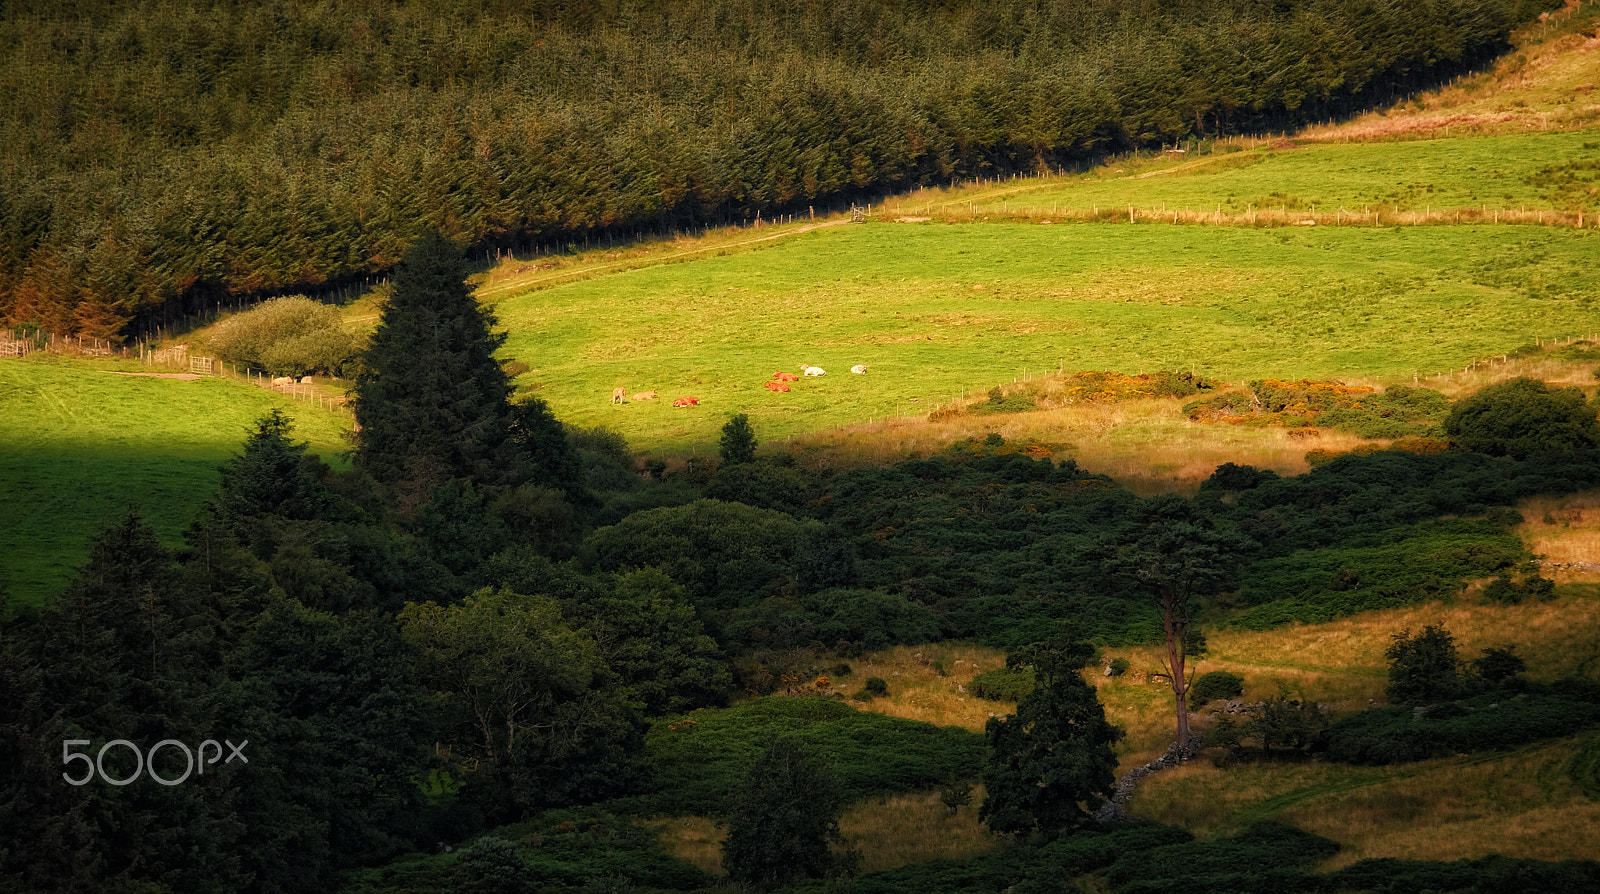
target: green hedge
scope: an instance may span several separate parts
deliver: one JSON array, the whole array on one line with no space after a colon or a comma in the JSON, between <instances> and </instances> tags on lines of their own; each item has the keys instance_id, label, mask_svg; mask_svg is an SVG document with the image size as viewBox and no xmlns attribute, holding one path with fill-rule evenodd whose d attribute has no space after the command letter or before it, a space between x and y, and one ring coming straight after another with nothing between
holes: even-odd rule
<instances>
[{"instance_id":1,"label":"green hedge","mask_svg":"<svg viewBox=\"0 0 1600 894\"><path fill-rule=\"evenodd\" d=\"M955 727L942 727L856 710L843 702L822 697L772 697L752 699L727 709L709 709L657 720L646 736L646 760L656 776L657 790L639 801L642 809L671 814L719 814L755 759L776 734L791 736L833 763L847 800L852 801L870 796L934 788L953 778L975 778L981 771L986 755L983 736Z\"/></svg>"},{"instance_id":2,"label":"green hedge","mask_svg":"<svg viewBox=\"0 0 1600 894\"><path fill-rule=\"evenodd\" d=\"M1534 741L1568 735L1600 721L1600 685L1586 681L1567 681L1544 685L1524 684L1529 691L1499 691L1436 705L1421 715L1408 707L1371 709L1337 722L1323 736L1327 758L1351 764L1380 765L1414 761L1468 752L1511 748Z\"/></svg>"}]
</instances>

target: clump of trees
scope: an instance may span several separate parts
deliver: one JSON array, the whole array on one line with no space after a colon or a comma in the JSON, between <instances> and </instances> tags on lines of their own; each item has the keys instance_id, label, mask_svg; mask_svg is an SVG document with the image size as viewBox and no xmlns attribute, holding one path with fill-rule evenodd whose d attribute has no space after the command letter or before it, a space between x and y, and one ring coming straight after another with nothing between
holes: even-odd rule
<instances>
[{"instance_id":1,"label":"clump of trees","mask_svg":"<svg viewBox=\"0 0 1600 894\"><path fill-rule=\"evenodd\" d=\"M1444 428L1454 445L1473 452L1523 459L1540 452L1595 448L1600 445L1600 409L1590 403L1578 387L1552 388L1538 380L1520 377L1484 388L1454 405L1444 423Z\"/></svg>"},{"instance_id":2,"label":"clump of trees","mask_svg":"<svg viewBox=\"0 0 1600 894\"><path fill-rule=\"evenodd\" d=\"M728 818L728 834L722 847L723 863L731 880L763 890L779 887L797 878L852 874L860 856L847 850L837 855L829 846L845 844L837 823L844 805L837 779L825 762L793 738L781 737L771 742L749 770Z\"/></svg>"},{"instance_id":3,"label":"clump of trees","mask_svg":"<svg viewBox=\"0 0 1600 894\"><path fill-rule=\"evenodd\" d=\"M216 325L206 337L207 346L222 359L264 370L274 376L301 376L313 373L339 375L358 349L356 339L344 330L339 309L302 296L287 296L270 300L255 308L229 317Z\"/></svg>"}]
</instances>

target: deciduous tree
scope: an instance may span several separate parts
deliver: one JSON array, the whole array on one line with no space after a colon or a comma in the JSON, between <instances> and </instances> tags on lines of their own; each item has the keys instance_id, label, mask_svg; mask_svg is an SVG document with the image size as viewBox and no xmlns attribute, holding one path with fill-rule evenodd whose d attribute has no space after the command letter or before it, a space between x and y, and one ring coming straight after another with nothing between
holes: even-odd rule
<instances>
[{"instance_id":1,"label":"deciduous tree","mask_svg":"<svg viewBox=\"0 0 1600 894\"><path fill-rule=\"evenodd\" d=\"M1108 722L1094 688L1078 673L1092 658L1093 648L1065 634L1008 656L1008 667L1031 663L1038 679L1034 690L1020 701L1015 715L989 719L986 730L991 752L983 778L987 793L978 817L995 831L1021 835L1033 832L1055 833L1084 824L1113 791L1117 761L1112 746L1122 733Z\"/></svg>"},{"instance_id":2,"label":"deciduous tree","mask_svg":"<svg viewBox=\"0 0 1600 894\"><path fill-rule=\"evenodd\" d=\"M848 856L842 861L831 852L830 845L844 843L837 820L845 804L832 769L793 738L778 738L771 742L749 771L734 802L728 822L729 831L723 845L723 863L732 879L740 883L764 889L776 888L800 877L815 877L851 868Z\"/></svg>"}]
</instances>

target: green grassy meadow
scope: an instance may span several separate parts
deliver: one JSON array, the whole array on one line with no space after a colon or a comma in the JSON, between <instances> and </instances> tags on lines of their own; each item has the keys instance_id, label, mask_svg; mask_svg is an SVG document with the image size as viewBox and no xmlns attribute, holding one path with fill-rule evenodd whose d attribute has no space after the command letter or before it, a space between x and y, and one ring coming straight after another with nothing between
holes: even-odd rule
<instances>
[{"instance_id":1,"label":"green grassy meadow","mask_svg":"<svg viewBox=\"0 0 1600 894\"><path fill-rule=\"evenodd\" d=\"M973 207L978 215L1023 211L1034 214L1085 213L1098 209L1124 213L1131 204L1144 213L1179 210L1206 213L1238 214L1253 209L1317 210L1318 215L1378 209L1385 213L1466 210L1494 212L1540 209L1591 213L1600 208L1600 195L1591 165L1600 154L1600 128L1577 131L1431 139L1405 142L1223 144L1224 152L1129 161L1100 167L1078 177L1014 181L974 195L936 195L908 196L894 203L894 210L907 214Z\"/></svg>"},{"instance_id":2,"label":"green grassy meadow","mask_svg":"<svg viewBox=\"0 0 1600 894\"><path fill-rule=\"evenodd\" d=\"M1600 232L1525 226L1247 228L1153 224L1116 225L997 223L876 223L814 230L753 250L599 276L502 298L494 309L510 336L502 352L534 367L520 379L569 423L620 430L641 451L673 453L714 450L719 428L732 413L746 412L766 440L876 418L923 415L943 401L1049 370L1189 370L1229 381L1276 377L1408 379L1447 371L1542 338L1586 334L1595 327ZM785 395L761 387L776 369L797 372L802 362L826 368L827 377L801 380ZM610 405L612 388L660 392L659 400ZM700 407L676 410L672 398L699 396ZM864 377L847 372L855 364L869 365Z\"/></svg>"},{"instance_id":3,"label":"green grassy meadow","mask_svg":"<svg viewBox=\"0 0 1600 894\"><path fill-rule=\"evenodd\" d=\"M87 556L87 541L128 507L136 507L167 544L176 545L195 511L219 481L217 468L235 454L255 421L277 406L295 421L297 437L307 440L328 462L339 465L347 419L263 389L224 379L185 381L118 374L117 369L136 370L135 366L37 356L0 362L0 489L6 507L0 525L0 582L22 603L35 604L55 596Z\"/></svg>"}]
</instances>

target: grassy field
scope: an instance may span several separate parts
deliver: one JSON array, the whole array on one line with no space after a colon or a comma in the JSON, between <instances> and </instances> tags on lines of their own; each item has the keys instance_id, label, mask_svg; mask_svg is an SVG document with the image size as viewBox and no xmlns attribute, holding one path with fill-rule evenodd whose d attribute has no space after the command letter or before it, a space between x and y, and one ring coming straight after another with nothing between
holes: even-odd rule
<instances>
[{"instance_id":1,"label":"grassy field","mask_svg":"<svg viewBox=\"0 0 1600 894\"><path fill-rule=\"evenodd\" d=\"M0 523L0 576L12 596L24 603L38 603L56 594L86 557L87 540L126 509L135 506L166 542L175 546L184 527L218 482L217 467L235 453L256 420L277 406L294 418L297 438L309 441L330 463L339 465L347 419L263 389L223 379L188 381L124 374L141 372L137 363L114 363L35 355L26 360L0 360L0 490L7 508Z\"/></svg>"},{"instance_id":2,"label":"grassy field","mask_svg":"<svg viewBox=\"0 0 1600 894\"><path fill-rule=\"evenodd\" d=\"M1188 370L1231 381L1259 377L1369 377L1406 380L1447 370L1543 337L1585 334L1593 327L1600 232L1528 228L1467 227L1260 229L1165 226L868 224L805 233L768 247L685 264L650 267L506 297L495 308L510 336L503 353L533 366L521 379L570 423L612 427L645 452L709 450L728 414L748 412L759 435L769 440L871 419L918 416L961 395L1055 369ZM827 378L802 380L789 394L769 394L761 385L777 369L796 371L803 362L829 369ZM613 387L660 392L658 401L609 405ZM680 395L698 396L701 407L675 410L669 402ZM847 373L854 364L868 364L864 377Z\"/></svg>"},{"instance_id":3,"label":"grassy field","mask_svg":"<svg viewBox=\"0 0 1600 894\"><path fill-rule=\"evenodd\" d=\"M1449 138L1436 136L1425 141L1364 143L1241 140L1222 144L1223 153L1124 161L1074 178L1042 178L1013 181L985 190L914 194L890 203L880 212L887 217L967 211L981 215L1019 214L1037 218L1078 216L1098 210L1125 220L1130 206L1151 220L1171 219L1172 212L1182 212L1181 221L1206 221L1219 212L1231 223L1249 210L1297 212L1292 221L1307 219L1314 210L1319 224L1371 224L1371 211L1379 211L1385 224L1398 212L1470 211L1492 223L1496 212L1547 211L1588 212L1584 225L1594 227L1600 196L1592 190L1594 171L1587 167L1600 147L1600 127L1579 131ZM1562 179L1540 172L1567 169L1591 179Z\"/></svg>"}]
</instances>

